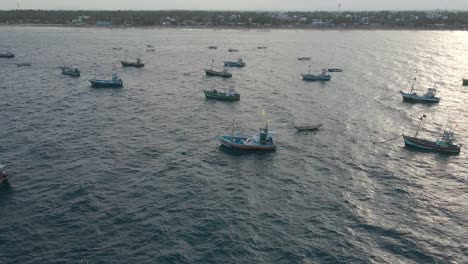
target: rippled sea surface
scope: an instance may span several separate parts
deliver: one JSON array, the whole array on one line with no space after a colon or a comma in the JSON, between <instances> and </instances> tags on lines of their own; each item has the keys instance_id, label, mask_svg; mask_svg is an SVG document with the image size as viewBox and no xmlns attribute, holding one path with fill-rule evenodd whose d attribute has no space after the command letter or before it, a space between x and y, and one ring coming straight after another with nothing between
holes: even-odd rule
<instances>
[{"instance_id":1,"label":"rippled sea surface","mask_svg":"<svg viewBox=\"0 0 468 264\"><path fill-rule=\"evenodd\" d=\"M437 137L449 119L458 122L456 130L460 143L468 144L468 88L462 87L462 78L468 78L468 32L402 31L368 31L148 29L105 29L2 26L0 30L0 46L16 53L16 59L0 59L0 161L12 175L10 189L0 191L0 263L468 263L468 173L467 146L458 157L406 150L401 137L385 144L372 143L415 132L420 115L427 114L419 136L431 139ZM220 148L215 136L230 132L230 123L235 119L239 130L252 131L264 124L261 113L264 108L280 143L275 153L234 153ZM437 106L404 104L398 91L408 90L414 77L418 78L417 88L422 89L437 82L442 100ZM215 66L230 58L242 57L248 65L242 69L231 69L234 76L231 80L204 77L203 69L215 61ZM308 83L300 80L300 73L308 71L308 63L296 59L309 55L312 72L318 72L326 65L345 69L326 83ZM205 100L203 88L221 88L235 85L241 94L241 101L232 103ZM114 65L125 83L123 89L92 89L86 78L108 78ZM315 133L297 133L292 125L296 123L323 123L323 129ZM61 75L58 67L62 64L78 65L82 71L81 79ZM117 60L133 60L140 55L146 65L143 69L122 69ZM156 52L146 52L146 44L155 45ZM32 62L32 67L16 67L20 62ZM238 48L240 53L228 54L227 48ZM210 45L219 45L218 50L208 50ZM264 51L256 46L268 46Z\"/></svg>"}]
</instances>

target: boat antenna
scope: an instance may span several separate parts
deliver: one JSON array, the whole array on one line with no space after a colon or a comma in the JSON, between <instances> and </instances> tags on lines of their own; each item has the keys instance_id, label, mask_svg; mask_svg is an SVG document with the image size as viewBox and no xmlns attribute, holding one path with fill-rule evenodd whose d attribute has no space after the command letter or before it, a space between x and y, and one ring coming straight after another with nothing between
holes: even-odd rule
<instances>
[{"instance_id":1,"label":"boat antenna","mask_svg":"<svg viewBox=\"0 0 468 264\"><path fill-rule=\"evenodd\" d=\"M213 69L214 59L212 59L211 70Z\"/></svg>"},{"instance_id":2,"label":"boat antenna","mask_svg":"<svg viewBox=\"0 0 468 264\"><path fill-rule=\"evenodd\" d=\"M310 63L308 67L309 69L309 76L310 74L311 64L310 66Z\"/></svg>"},{"instance_id":3,"label":"boat antenna","mask_svg":"<svg viewBox=\"0 0 468 264\"><path fill-rule=\"evenodd\" d=\"M416 136L418 135L421 124L423 121L425 117L426 119L426 117L425 113L421 118L420 116L420 121L418 125L418 127L414 137L418 137Z\"/></svg>"},{"instance_id":4,"label":"boat antenna","mask_svg":"<svg viewBox=\"0 0 468 264\"><path fill-rule=\"evenodd\" d=\"M413 80L413 81L410 93L413 93L413 88L414 90L415 83L417 79L416 76Z\"/></svg>"},{"instance_id":5,"label":"boat antenna","mask_svg":"<svg viewBox=\"0 0 468 264\"><path fill-rule=\"evenodd\" d=\"M233 119L232 124L231 139L232 142L234 139L234 133L235 119Z\"/></svg>"}]
</instances>

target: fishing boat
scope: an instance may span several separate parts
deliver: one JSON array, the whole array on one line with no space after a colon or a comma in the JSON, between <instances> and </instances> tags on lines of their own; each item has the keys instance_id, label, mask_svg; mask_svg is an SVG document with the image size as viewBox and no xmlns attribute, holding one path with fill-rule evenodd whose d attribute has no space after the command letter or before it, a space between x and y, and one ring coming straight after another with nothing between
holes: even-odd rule
<instances>
[{"instance_id":1,"label":"fishing boat","mask_svg":"<svg viewBox=\"0 0 468 264\"><path fill-rule=\"evenodd\" d=\"M118 73L113 72L112 75L112 79L110 80L105 80L93 79L89 80L91 83L92 87L97 88L107 88L105 87L112 88L119 88L123 86L123 82L121 78L116 74Z\"/></svg>"},{"instance_id":2,"label":"fishing boat","mask_svg":"<svg viewBox=\"0 0 468 264\"><path fill-rule=\"evenodd\" d=\"M265 46L258 46L257 49L267 49L267 47Z\"/></svg>"},{"instance_id":3,"label":"fishing boat","mask_svg":"<svg viewBox=\"0 0 468 264\"><path fill-rule=\"evenodd\" d=\"M414 78L413 83L411 89L409 93L406 93L402 91L400 92L402 95L404 103L405 102L409 102L418 103L416 102L425 103L437 103L440 101L440 97L436 97L437 92L437 88L428 88L426 92L422 95L420 95L414 92L414 88L416 80L416 78Z\"/></svg>"},{"instance_id":4,"label":"fishing boat","mask_svg":"<svg viewBox=\"0 0 468 264\"><path fill-rule=\"evenodd\" d=\"M327 70L325 68L323 69L321 74L315 75L310 73L310 68L311 66L309 64L309 73L307 74L301 74L303 78L303 80L310 81L329 81L331 80L331 76L327 74Z\"/></svg>"},{"instance_id":5,"label":"fishing boat","mask_svg":"<svg viewBox=\"0 0 468 264\"><path fill-rule=\"evenodd\" d=\"M145 66L146 65L142 63L140 58L137 58L136 62L121 61L122 66L125 67L132 67L141 68Z\"/></svg>"},{"instance_id":6,"label":"fishing boat","mask_svg":"<svg viewBox=\"0 0 468 264\"><path fill-rule=\"evenodd\" d=\"M4 165L0 165L0 185L7 184L8 184L8 181L10 177L8 173L4 170L3 171Z\"/></svg>"},{"instance_id":7,"label":"fishing boat","mask_svg":"<svg viewBox=\"0 0 468 264\"><path fill-rule=\"evenodd\" d=\"M297 130L302 131L314 131L319 129L323 124L310 125L304 124L295 124L294 126Z\"/></svg>"},{"instance_id":8,"label":"fishing boat","mask_svg":"<svg viewBox=\"0 0 468 264\"><path fill-rule=\"evenodd\" d=\"M222 68L224 69L221 71L219 71L213 70L213 66L214 60L212 60L211 68L210 69L206 68L204 69L206 74L206 75L211 76L218 76L226 78L231 78L232 76L232 74L228 72L226 68Z\"/></svg>"},{"instance_id":9,"label":"fishing boat","mask_svg":"<svg viewBox=\"0 0 468 264\"><path fill-rule=\"evenodd\" d=\"M225 67L245 67L246 65L246 63L241 59L243 58L238 58L238 60L236 61L225 61L224 64Z\"/></svg>"},{"instance_id":10,"label":"fishing boat","mask_svg":"<svg viewBox=\"0 0 468 264\"><path fill-rule=\"evenodd\" d=\"M151 45L149 44L145 46L148 48L154 48L154 45Z\"/></svg>"},{"instance_id":11,"label":"fishing boat","mask_svg":"<svg viewBox=\"0 0 468 264\"><path fill-rule=\"evenodd\" d=\"M299 57L298 60L303 61L307 61L311 60L311 57Z\"/></svg>"},{"instance_id":12,"label":"fishing boat","mask_svg":"<svg viewBox=\"0 0 468 264\"><path fill-rule=\"evenodd\" d=\"M338 68L327 68L327 72L343 72L343 70Z\"/></svg>"},{"instance_id":13,"label":"fishing boat","mask_svg":"<svg viewBox=\"0 0 468 264\"><path fill-rule=\"evenodd\" d=\"M33 65L31 63L27 62L23 63L17 63L16 66L19 67L27 67Z\"/></svg>"},{"instance_id":14,"label":"fishing boat","mask_svg":"<svg viewBox=\"0 0 468 264\"><path fill-rule=\"evenodd\" d=\"M217 49L219 47L217 46L209 46L209 49Z\"/></svg>"},{"instance_id":15,"label":"fishing boat","mask_svg":"<svg viewBox=\"0 0 468 264\"><path fill-rule=\"evenodd\" d=\"M236 49L230 48L227 50L230 52L237 52L240 50Z\"/></svg>"},{"instance_id":16,"label":"fishing boat","mask_svg":"<svg viewBox=\"0 0 468 264\"><path fill-rule=\"evenodd\" d=\"M120 47L113 47L113 50L121 50L124 48Z\"/></svg>"},{"instance_id":17,"label":"fishing boat","mask_svg":"<svg viewBox=\"0 0 468 264\"><path fill-rule=\"evenodd\" d=\"M206 98L209 99L223 100L227 101L231 101L240 100L240 93L237 91L236 91L234 87L230 87L227 91L223 92L217 91L216 89L208 90L203 90L204 93Z\"/></svg>"},{"instance_id":18,"label":"fishing boat","mask_svg":"<svg viewBox=\"0 0 468 264\"><path fill-rule=\"evenodd\" d=\"M5 52L7 53L0 53L0 58L14 58L15 56L14 54L10 52Z\"/></svg>"},{"instance_id":19,"label":"fishing boat","mask_svg":"<svg viewBox=\"0 0 468 264\"><path fill-rule=\"evenodd\" d=\"M62 74L67 75L74 77L79 77L80 75L80 70L75 66L60 66L60 67Z\"/></svg>"},{"instance_id":20,"label":"fishing boat","mask_svg":"<svg viewBox=\"0 0 468 264\"><path fill-rule=\"evenodd\" d=\"M231 135L223 135L218 137L222 146L232 149L237 150L262 151L276 151L276 145L275 133L269 130L267 125L263 128L259 129L258 133L252 136L234 136L234 122L233 120L233 126Z\"/></svg>"},{"instance_id":21,"label":"fishing boat","mask_svg":"<svg viewBox=\"0 0 468 264\"><path fill-rule=\"evenodd\" d=\"M150 52L155 52L156 51L153 47L152 49L148 49L145 51Z\"/></svg>"},{"instance_id":22,"label":"fishing boat","mask_svg":"<svg viewBox=\"0 0 468 264\"><path fill-rule=\"evenodd\" d=\"M418 134L420 126L423 120L427 116L424 115L420 118L420 122L417 129L416 133L413 137L409 136L403 135L405 146L422 150L433 151L449 154L459 154L461 149L461 145L454 144L455 139L454 135L454 131L452 129L449 125L446 126L440 139L435 140L430 140L418 138Z\"/></svg>"},{"instance_id":23,"label":"fishing boat","mask_svg":"<svg viewBox=\"0 0 468 264\"><path fill-rule=\"evenodd\" d=\"M463 79L463 84L464 86L468 86L468 79Z\"/></svg>"}]
</instances>

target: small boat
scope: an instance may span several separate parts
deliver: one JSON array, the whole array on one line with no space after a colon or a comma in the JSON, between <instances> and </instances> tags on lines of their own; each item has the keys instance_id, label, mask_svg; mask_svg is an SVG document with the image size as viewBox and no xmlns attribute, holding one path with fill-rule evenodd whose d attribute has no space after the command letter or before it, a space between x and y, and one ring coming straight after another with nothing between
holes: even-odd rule
<instances>
[{"instance_id":1,"label":"small boat","mask_svg":"<svg viewBox=\"0 0 468 264\"><path fill-rule=\"evenodd\" d=\"M338 68L327 68L327 72L343 72L343 70Z\"/></svg>"},{"instance_id":2,"label":"small boat","mask_svg":"<svg viewBox=\"0 0 468 264\"><path fill-rule=\"evenodd\" d=\"M213 70L213 66L214 60L212 60L212 64L210 69L204 68L206 75L211 76L218 76L226 78L231 78L232 76L232 74L228 72L226 68L225 68L221 71L219 71Z\"/></svg>"},{"instance_id":3,"label":"small boat","mask_svg":"<svg viewBox=\"0 0 468 264\"><path fill-rule=\"evenodd\" d=\"M148 49L145 51L150 52L155 52L157 50L153 49Z\"/></svg>"},{"instance_id":4,"label":"small boat","mask_svg":"<svg viewBox=\"0 0 468 264\"><path fill-rule=\"evenodd\" d=\"M297 124L299 125L294 125L295 128L300 131L314 131L319 129L322 125L322 124L313 125L301 124Z\"/></svg>"},{"instance_id":5,"label":"small boat","mask_svg":"<svg viewBox=\"0 0 468 264\"><path fill-rule=\"evenodd\" d=\"M227 50L230 52L237 52L240 50L236 49L230 48Z\"/></svg>"},{"instance_id":6,"label":"small boat","mask_svg":"<svg viewBox=\"0 0 468 264\"><path fill-rule=\"evenodd\" d=\"M257 49L267 49L267 47L265 46L258 46Z\"/></svg>"},{"instance_id":7,"label":"small boat","mask_svg":"<svg viewBox=\"0 0 468 264\"><path fill-rule=\"evenodd\" d=\"M246 65L246 63L241 59L243 58L238 58L238 60L236 61L225 61L224 64L225 67L245 67Z\"/></svg>"},{"instance_id":8,"label":"small boat","mask_svg":"<svg viewBox=\"0 0 468 264\"><path fill-rule=\"evenodd\" d=\"M220 92L215 89L209 90L203 90L204 93L206 98L209 99L223 100L227 101L231 101L240 100L240 93L236 91L234 87L230 87L227 91L224 92Z\"/></svg>"},{"instance_id":9,"label":"small boat","mask_svg":"<svg viewBox=\"0 0 468 264\"><path fill-rule=\"evenodd\" d=\"M218 137L222 146L232 149L238 150L242 150L275 151L276 149L276 141L274 137L275 133L269 130L267 125L265 128L261 128L256 135L250 137L248 136L234 136L234 121L231 135L223 135Z\"/></svg>"},{"instance_id":10,"label":"small boat","mask_svg":"<svg viewBox=\"0 0 468 264\"><path fill-rule=\"evenodd\" d=\"M309 64L309 73L307 74L301 74L303 78L303 80L310 81L329 81L331 80L331 76L327 74L327 70L325 68L323 69L321 74L317 75L311 74L310 72L310 68L311 66Z\"/></svg>"},{"instance_id":11,"label":"small boat","mask_svg":"<svg viewBox=\"0 0 468 264\"><path fill-rule=\"evenodd\" d=\"M14 58L15 56L14 54L10 52L5 52L7 53L0 53L0 58Z\"/></svg>"},{"instance_id":12,"label":"small boat","mask_svg":"<svg viewBox=\"0 0 468 264\"><path fill-rule=\"evenodd\" d=\"M120 47L113 47L113 50L121 50L124 48Z\"/></svg>"},{"instance_id":13,"label":"small boat","mask_svg":"<svg viewBox=\"0 0 468 264\"><path fill-rule=\"evenodd\" d=\"M414 78L413 83L411 89L409 93L405 93L402 91L399 92L402 94L403 100L405 102L411 102L418 103L416 102L425 103L439 103L440 99L440 97L436 97L437 89L435 88L428 88L425 94L421 95L416 94L418 93L413 92L415 84L416 78Z\"/></svg>"},{"instance_id":14,"label":"small boat","mask_svg":"<svg viewBox=\"0 0 468 264\"><path fill-rule=\"evenodd\" d=\"M8 184L8 181L10 177L8 173L4 170L0 170L0 185L7 184ZM0 169L3 169L4 167L4 165L0 165Z\"/></svg>"},{"instance_id":15,"label":"small boat","mask_svg":"<svg viewBox=\"0 0 468 264\"><path fill-rule=\"evenodd\" d=\"M32 64L28 62L24 63L17 63L16 66L19 67L25 67L33 65Z\"/></svg>"},{"instance_id":16,"label":"small boat","mask_svg":"<svg viewBox=\"0 0 468 264\"><path fill-rule=\"evenodd\" d=\"M468 86L468 79L463 79L463 84L464 86Z\"/></svg>"},{"instance_id":17,"label":"small boat","mask_svg":"<svg viewBox=\"0 0 468 264\"><path fill-rule=\"evenodd\" d=\"M145 66L146 65L142 63L140 58L137 58L136 62L121 61L122 66L125 67L132 67L141 68Z\"/></svg>"},{"instance_id":18,"label":"small boat","mask_svg":"<svg viewBox=\"0 0 468 264\"><path fill-rule=\"evenodd\" d=\"M217 46L209 46L209 49L217 49L219 47Z\"/></svg>"},{"instance_id":19,"label":"small boat","mask_svg":"<svg viewBox=\"0 0 468 264\"><path fill-rule=\"evenodd\" d=\"M455 139L453 130L451 128L447 128L444 130L441 138L434 141L433 140L421 139L417 137L421 123L425 117L425 115L419 119L421 120L418 126L417 132L413 137L409 136L403 135L404 142L406 147L410 147L430 151L434 151L447 154L459 154L461 149L461 145L454 144Z\"/></svg>"},{"instance_id":20,"label":"small boat","mask_svg":"<svg viewBox=\"0 0 468 264\"><path fill-rule=\"evenodd\" d=\"M115 72L113 72L112 75L112 79L110 80L103 80L93 79L89 80L91 83L92 87L97 88L107 88L105 87L114 88L119 88L123 86L123 82Z\"/></svg>"},{"instance_id":21,"label":"small boat","mask_svg":"<svg viewBox=\"0 0 468 264\"><path fill-rule=\"evenodd\" d=\"M311 60L311 57L299 57L298 60L303 61L307 61Z\"/></svg>"},{"instance_id":22,"label":"small boat","mask_svg":"<svg viewBox=\"0 0 468 264\"><path fill-rule=\"evenodd\" d=\"M147 48L154 48L154 45L146 45Z\"/></svg>"},{"instance_id":23,"label":"small boat","mask_svg":"<svg viewBox=\"0 0 468 264\"><path fill-rule=\"evenodd\" d=\"M72 66L60 66L60 67L62 74L67 75L74 77L79 77L80 75L80 69L79 71L78 67Z\"/></svg>"}]
</instances>

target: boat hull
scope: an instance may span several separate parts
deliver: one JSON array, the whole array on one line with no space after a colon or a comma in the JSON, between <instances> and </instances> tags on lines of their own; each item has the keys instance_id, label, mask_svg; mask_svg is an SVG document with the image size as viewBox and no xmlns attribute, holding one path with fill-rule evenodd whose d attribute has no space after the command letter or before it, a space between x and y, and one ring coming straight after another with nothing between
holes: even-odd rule
<instances>
[{"instance_id":1,"label":"boat hull","mask_svg":"<svg viewBox=\"0 0 468 264\"><path fill-rule=\"evenodd\" d=\"M314 131L319 129L322 125L323 124L319 124L317 125L296 125L294 126L297 130L302 131Z\"/></svg>"},{"instance_id":2,"label":"boat hull","mask_svg":"<svg viewBox=\"0 0 468 264\"><path fill-rule=\"evenodd\" d=\"M123 87L123 81L119 81L113 82L115 81L99 80L89 80L93 88L119 88Z\"/></svg>"},{"instance_id":3,"label":"boat hull","mask_svg":"<svg viewBox=\"0 0 468 264\"><path fill-rule=\"evenodd\" d=\"M435 142L431 141L403 135L405 146L422 150L431 151L449 154L459 154L461 149L460 147L455 145L452 147L441 147L435 144Z\"/></svg>"},{"instance_id":4,"label":"boat hull","mask_svg":"<svg viewBox=\"0 0 468 264\"><path fill-rule=\"evenodd\" d=\"M13 58L16 56L13 54L0 54L0 58Z\"/></svg>"},{"instance_id":5,"label":"boat hull","mask_svg":"<svg viewBox=\"0 0 468 264\"><path fill-rule=\"evenodd\" d=\"M226 61L228 62L224 62L224 66L227 67L239 67L237 68L245 67L246 65L243 61L242 63L234 62L230 62Z\"/></svg>"},{"instance_id":6,"label":"boat hull","mask_svg":"<svg viewBox=\"0 0 468 264\"><path fill-rule=\"evenodd\" d=\"M276 144L274 143L269 145L249 144L241 143L244 142L249 138L243 137L221 136L219 138L222 146L232 149L240 150L253 151L275 151L276 149Z\"/></svg>"},{"instance_id":7,"label":"boat hull","mask_svg":"<svg viewBox=\"0 0 468 264\"><path fill-rule=\"evenodd\" d=\"M308 81L329 81L331 80L331 76L329 75L323 77L313 76L306 74L302 74L303 80Z\"/></svg>"},{"instance_id":8,"label":"boat hull","mask_svg":"<svg viewBox=\"0 0 468 264\"><path fill-rule=\"evenodd\" d=\"M435 103L439 103L440 99L440 98L437 97L431 98L422 97L417 95L405 93L402 93L403 100L404 102L419 103L425 103L430 104Z\"/></svg>"},{"instance_id":9,"label":"boat hull","mask_svg":"<svg viewBox=\"0 0 468 264\"><path fill-rule=\"evenodd\" d=\"M227 73L205 69L205 71L206 75L211 76L217 76L225 78L231 78L232 76L232 74L231 73Z\"/></svg>"},{"instance_id":10,"label":"boat hull","mask_svg":"<svg viewBox=\"0 0 468 264\"><path fill-rule=\"evenodd\" d=\"M463 84L464 86L468 86L468 79L463 79Z\"/></svg>"},{"instance_id":11,"label":"boat hull","mask_svg":"<svg viewBox=\"0 0 468 264\"><path fill-rule=\"evenodd\" d=\"M227 101L233 101L240 100L240 94L232 95L233 96L224 95L219 93L211 92L213 91L204 90L205 97L208 99L220 100Z\"/></svg>"},{"instance_id":12,"label":"boat hull","mask_svg":"<svg viewBox=\"0 0 468 264\"><path fill-rule=\"evenodd\" d=\"M65 75L75 77L80 77L80 72L72 72L62 71L62 74Z\"/></svg>"},{"instance_id":13,"label":"boat hull","mask_svg":"<svg viewBox=\"0 0 468 264\"><path fill-rule=\"evenodd\" d=\"M141 63L140 64L136 63L130 62L121 61L122 66L124 67L128 67L141 68L145 66L145 64Z\"/></svg>"},{"instance_id":14,"label":"boat hull","mask_svg":"<svg viewBox=\"0 0 468 264\"><path fill-rule=\"evenodd\" d=\"M335 68L331 68L326 70L329 72L344 72L342 71L344 70Z\"/></svg>"}]
</instances>

